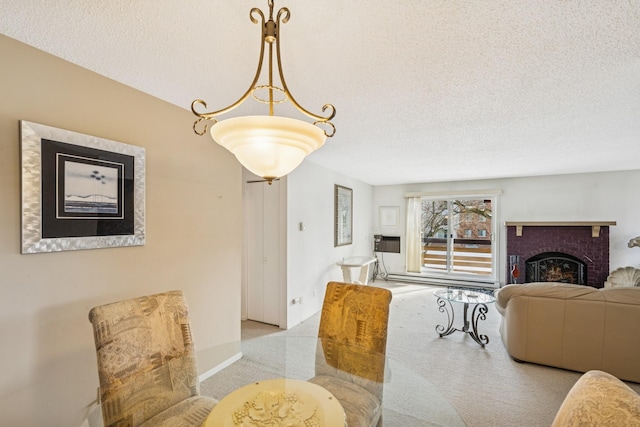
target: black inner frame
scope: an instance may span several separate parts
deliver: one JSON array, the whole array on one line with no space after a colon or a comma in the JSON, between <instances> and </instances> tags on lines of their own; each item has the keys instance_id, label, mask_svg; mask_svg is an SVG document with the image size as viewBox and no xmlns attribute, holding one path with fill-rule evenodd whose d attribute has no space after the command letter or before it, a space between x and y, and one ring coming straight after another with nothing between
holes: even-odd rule
<instances>
[{"instance_id":1,"label":"black inner frame","mask_svg":"<svg viewBox=\"0 0 640 427\"><path fill-rule=\"evenodd\" d=\"M134 196L134 170L135 158L131 156L42 138L41 143L41 180L42 238L92 237L103 236L134 235L135 231L134 214L135 201ZM125 166L118 168L118 201L119 209L118 213L66 214L57 216L57 206L64 206L64 167L56 168L56 162L58 155L63 159L72 159L64 155L73 156L73 161L84 163L113 167L114 162ZM56 194L62 199L56 200Z\"/></svg>"}]
</instances>

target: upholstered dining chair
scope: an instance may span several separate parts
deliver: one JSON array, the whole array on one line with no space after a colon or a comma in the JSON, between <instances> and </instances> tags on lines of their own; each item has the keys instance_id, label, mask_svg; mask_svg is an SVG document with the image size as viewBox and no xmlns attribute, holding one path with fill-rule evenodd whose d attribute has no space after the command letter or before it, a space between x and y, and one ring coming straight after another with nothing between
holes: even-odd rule
<instances>
[{"instance_id":1,"label":"upholstered dining chair","mask_svg":"<svg viewBox=\"0 0 640 427\"><path fill-rule=\"evenodd\" d=\"M169 291L94 307L89 314L89 319L93 326L97 358L101 402L105 427L140 427L200 426L218 401L199 395L199 382L186 301L182 291Z\"/></svg>"},{"instance_id":2,"label":"upholstered dining chair","mask_svg":"<svg viewBox=\"0 0 640 427\"><path fill-rule=\"evenodd\" d=\"M382 396L384 377L389 307L392 295L388 289L361 285L336 282L330 282L327 286L322 308L318 335L319 341L316 353L315 376L309 381L323 387L331 392L344 407L348 427L374 427L381 424Z\"/></svg>"}]
</instances>

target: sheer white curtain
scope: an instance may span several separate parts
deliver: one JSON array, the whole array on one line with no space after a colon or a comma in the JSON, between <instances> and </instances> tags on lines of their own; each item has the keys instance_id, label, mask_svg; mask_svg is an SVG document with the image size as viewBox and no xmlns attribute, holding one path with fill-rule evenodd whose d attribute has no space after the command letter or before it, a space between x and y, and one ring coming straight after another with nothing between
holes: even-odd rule
<instances>
[{"instance_id":1,"label":"sheer white curtain","mask_svg":"<svg viewBox=\"0 0 640 427\"><path fill-rule=\"evenodd\" d=\"M421 236L421 197L409 197L407 200L406 236L407 270L407 272L420 273L422 261Z\"/></svg>"}]
</instances>

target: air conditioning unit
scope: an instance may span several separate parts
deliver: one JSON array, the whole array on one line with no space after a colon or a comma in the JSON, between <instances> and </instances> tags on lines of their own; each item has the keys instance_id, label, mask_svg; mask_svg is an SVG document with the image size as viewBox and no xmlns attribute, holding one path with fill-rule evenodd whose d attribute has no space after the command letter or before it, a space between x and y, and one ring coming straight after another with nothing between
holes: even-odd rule
<instances>
[{"instance_id":1,"label":"air conditioning unit","mask_svg":"<svg viewBox=\"0 0 640 427\"><path fill-rule=\"evenodd\" d=\"M374 252L399 253L401 252L400 247L400 236L394 236L374 235Z\"/></svg>"}]
</instances>

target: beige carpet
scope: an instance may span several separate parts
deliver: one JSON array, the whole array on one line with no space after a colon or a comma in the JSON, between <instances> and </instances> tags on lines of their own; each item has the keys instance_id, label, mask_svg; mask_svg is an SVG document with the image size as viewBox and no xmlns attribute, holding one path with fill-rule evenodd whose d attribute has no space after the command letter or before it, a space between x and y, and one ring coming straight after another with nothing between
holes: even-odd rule
<instances>
[{"instance_id":1,"label":"beige carpet","mask_svg":"<svg viewBox=\"0 0 640 427\"><path fill-rule=\"evenodd\" d=\"M393 291L393 299L391 304L387 350L388 355L400 361L429 380L455 409L469 427L501 426L508 427L514 426L525 427L549 426L568 391L581 374L569 371L526 363L517 363L510 359L500 339L499 330L500 316L491 304L486 320L479 323L479 332L489 337L490 342L483 349L469 335L457 332L441 339L434 330L437 325L444 325L447 320L446 314L438 312L432 288L426 286L378 281L371 285L386 287ZM243 377L243 370L252 369L252 378L261 375L259 363L239 365L242 360L208 379L202 383L201 390L203 394L220 399L234 389L248 382ZM268 335L317 336L319 313L301 324L287 331L252 321L242 322L242 341L249 343L253 338ZM628 383L635 391L640 392L640 384ZM456 325L461 319L461 313L456 312ZM269 374L265 371L264 378L270 378ZM389 427L396 427L387 421ZM397 427L405 427L404 422Z\"/></svg>"}]
</instances>

